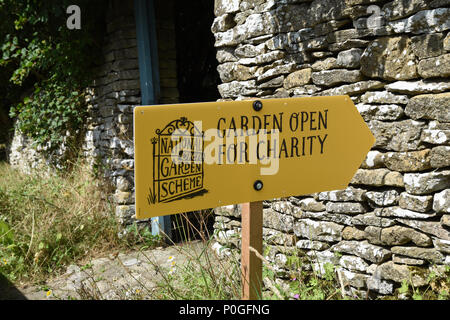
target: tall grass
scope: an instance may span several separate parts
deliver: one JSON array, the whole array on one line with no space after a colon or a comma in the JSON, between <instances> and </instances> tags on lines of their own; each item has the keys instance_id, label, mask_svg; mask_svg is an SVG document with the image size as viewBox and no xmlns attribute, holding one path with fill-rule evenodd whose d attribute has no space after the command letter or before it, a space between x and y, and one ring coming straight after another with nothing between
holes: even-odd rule
<instances>
[{"instance_id":1,"label":"tall grass","mask_svg":"<svg viewBox=\"0 0 450 320\"><path fill-rule=\"evenodd\" d=\"M110 192L109 188L94 177L88 167L82 163L76 163L69 173L57 172L51 175L43 175L36 172L29 175L22 174L5 163L0 162L0 272L12 281L38 281L62 271L63 267L74 261L95 256L102 252L123 247L123 243L118 237L119 227L114 216L113 208L107 200L107 196Z\"/></svg>"}]
</instances>

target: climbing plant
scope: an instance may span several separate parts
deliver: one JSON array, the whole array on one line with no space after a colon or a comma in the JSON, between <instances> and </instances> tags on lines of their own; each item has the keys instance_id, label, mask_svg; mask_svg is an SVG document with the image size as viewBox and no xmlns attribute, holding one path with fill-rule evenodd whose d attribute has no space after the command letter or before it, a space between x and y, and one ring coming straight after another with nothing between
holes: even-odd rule
<instances>
[{"instance_id":1,"label":"climbing plant","mask_svg":"<svg viewBox=\"0 0 450 320\"><path fill-rule=\"evenodd\" d=\"M39 145L45 145L50 149L57 147L66 137L75 135L84 124L87 116L84 91L92 81L92 70L98 62L104 23L104 13L106 9L107 1L71 0L46 1L32 0L0 0L0 36L1 44L0 67L0 78L9 81L0 90L4 95L1 101L1 108L9 110L10 117L18 119L17 125L21 132L32 138ZM68 29L66 21L71 16L67 12L67 8L74 3L80 7L81 29Z\"/></svg>"}]
</instances>

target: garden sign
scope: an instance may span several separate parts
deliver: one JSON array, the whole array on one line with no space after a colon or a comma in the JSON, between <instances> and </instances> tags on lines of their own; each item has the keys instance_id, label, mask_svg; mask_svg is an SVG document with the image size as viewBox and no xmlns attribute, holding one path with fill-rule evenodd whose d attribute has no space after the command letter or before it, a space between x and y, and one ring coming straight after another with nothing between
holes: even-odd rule
<instances>
[{"instance_id":1,"label":"garden sign","mask_svg":"<svg viewBox=\"0 0 450 320\"><path fill-rule=\"evenodd\" d=\"M346 188L375 141L373 136L349 96L329 96L236 101L227 101L169 105L137 106L134 110L135 180L136 218L141 219L247 202L249 207L243 207L243 246L244 242L244 215L257 211L261 218L250 217L249 228L262 229L262 206L251 206L263 200ZM256 238L249 233L248 238Z\"/></svg>"}]
</instances>

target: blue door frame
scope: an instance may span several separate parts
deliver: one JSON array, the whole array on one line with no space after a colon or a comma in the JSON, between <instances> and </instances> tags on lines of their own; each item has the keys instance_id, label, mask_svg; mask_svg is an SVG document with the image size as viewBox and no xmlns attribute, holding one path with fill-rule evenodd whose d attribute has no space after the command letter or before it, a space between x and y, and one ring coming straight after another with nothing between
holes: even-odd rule
<instances>
[{"instance_id":1,"label":"blue door frame","mask_svg":"<svg viewBox=\"0 0 450 320\"><path fill-rule=\"evenodd\" d=\"M142 105L153 105L158 104L160 94L159 71L156 32L154 4L154 0L134 0L137 42L140 78L141 96L141 101ZM170 216L161 216L163 217L152 218L152 235L159 235L164 234L171 239L171 221Z\"/></svg>"}]
</instances>

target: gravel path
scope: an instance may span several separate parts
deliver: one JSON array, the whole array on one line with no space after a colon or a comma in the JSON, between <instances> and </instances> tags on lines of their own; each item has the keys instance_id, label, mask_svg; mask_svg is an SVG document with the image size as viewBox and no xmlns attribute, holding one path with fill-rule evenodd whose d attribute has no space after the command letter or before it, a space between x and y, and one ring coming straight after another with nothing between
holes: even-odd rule
<instances>
[{"instance_id":1,"label":"gravel path","mask_svg":"<svg viewBox=\"0 0 450 320\"><path fill-rule=\"evenodd\" d=\"M162 280L161 272L168 273L174 260L178 266L188 260L185 252L199 252L205 247L202 242L196 241L181 245L164 247L125 254L111 255L93 260L88 264L84 266L70 265L67 269L65 274L54 279L49 279L45 285L20 288L10 288L4 299L54 300L81 299L152 299L152 293L158 281ZM5 288L0 286L0 292Z\"/></svg>"}]
</instances>

